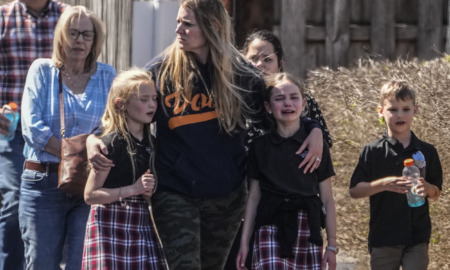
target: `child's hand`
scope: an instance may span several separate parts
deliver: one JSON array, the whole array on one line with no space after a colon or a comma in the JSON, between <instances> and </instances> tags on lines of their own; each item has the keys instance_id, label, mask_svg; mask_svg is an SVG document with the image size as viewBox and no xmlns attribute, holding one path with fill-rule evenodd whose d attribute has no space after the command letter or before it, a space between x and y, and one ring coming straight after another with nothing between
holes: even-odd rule
<instances>
[{"instance_id":1,"label":"child's hand","mask_svg":"<svg viewBox=\"0 0 450 270\"><path fill-rule=\"evenodd\" d=\"M336 270L337 264L336 255L334 251L330 250L327 249L324 254L322 260L321 265L321 269L326 270L327 268L327 263L328 265L328 270Z\"/></svg>"},{"instance_id":2,"label":"child's hand","mask_svg":"<svg viewBox=\"0 0 450 270\"><path fill-rule=\"evenodd\" d=\"M410 190L411 186L411 182L407 180L406 180L402 177L390 176L392 177L387 177L383 179L383 184L385 188L386 191L397 192L395 193L406 194Z\"/></svg>"},{"instance_id":3,"label":"child's hand","mask_svg":"<svg viewBox=\"0 0 450 270\"><path fill-rule=\"evenodd\" d=\"M430 200L434 201L438 199L440 196L440 191L438 187L434 185L429 183L422 177L419 179L423 185L423 193L418 193L421 195L425 198L426 197Z\"/></svg>"},{"instance_id":4,"label":"child's hand","mask_svg":"<svg viewBox=\"0 0 450 270\"><path fill-rule=\"evenodd\" d=\"M423 177L419 178L419 182L420 181L418 185L413 186L410 188L414 188L415 193L416 193L422 197L424 198L427 197L427 193L425 181Z\"/></svg>"},{"instance_id":5,"label":"child's hand","mask_svg":"<svg viewBox=\"0 0 450 270\"><path fill-rule=\"evenodd\" d=\"M136 182L134 185L135 185L138 194L144 194L148 192L152 193L155 186L155 179L153 175L154 174L151 174L149 168Z\"/></svg>"},{"instance_id":6,"label":"child's hand","mask_svg":"<svg viewBox=\"0 0 450 270\"><path fill-rule=\"evenodd\" d=\"M236 269L239 270L247 270L247 268L245 266L246 259L248 254L248 246L241 246L238 253L236 260Z\"/></svg>"}]
</instances>

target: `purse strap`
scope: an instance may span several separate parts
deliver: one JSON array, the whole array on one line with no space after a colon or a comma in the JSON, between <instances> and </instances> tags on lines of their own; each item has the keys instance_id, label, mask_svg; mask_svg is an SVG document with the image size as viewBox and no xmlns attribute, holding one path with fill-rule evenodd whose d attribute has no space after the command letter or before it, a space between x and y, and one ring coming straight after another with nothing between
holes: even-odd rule
<instances>
[{"instance_id":1,"label":"purse strap","mask_svg":"<svg viewBox=\"0 0 450 270\"><path fill-rule=\"evenodd\" d=\"M63 139L65 136L65 128L64 109L64 105L63 94L62 79L61 70L59 70L58 81L59 79L59 94L60 112L60 132Z\"/></svg>"}]
</instances>

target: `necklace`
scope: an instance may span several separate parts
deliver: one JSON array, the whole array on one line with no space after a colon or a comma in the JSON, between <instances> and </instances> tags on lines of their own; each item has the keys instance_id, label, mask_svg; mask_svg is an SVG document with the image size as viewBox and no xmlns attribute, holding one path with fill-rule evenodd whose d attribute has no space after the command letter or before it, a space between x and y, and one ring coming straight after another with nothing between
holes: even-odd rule
<instances>
[{"instance_id":1,"label":"necklace","mask_svg":"<svg viewBox=\"0 0 450 270\"><path fill-rule=\"evenodd\" d=\"M68 73L66 68L64 66L61 68L62 74L62 76L63 80L66 85L74 94L83 93L85 89L90 78L90 72L87 72L75 74L70 74Z\"/></svg>"}]
</instances>

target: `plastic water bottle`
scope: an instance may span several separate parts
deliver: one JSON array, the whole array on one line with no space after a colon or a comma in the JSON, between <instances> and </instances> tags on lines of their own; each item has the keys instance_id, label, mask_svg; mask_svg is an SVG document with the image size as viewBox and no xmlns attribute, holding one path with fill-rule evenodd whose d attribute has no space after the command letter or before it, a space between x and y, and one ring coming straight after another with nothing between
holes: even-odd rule
<instances>
[{"instance_id":1,"label":"plastic water bottle","mask_svg":"<svg viewBox=\"0 0 450 270\"><path fill-rule=\"evenodd\" d=\"M2 114L7 118L8 118L11 123L8 132L8 134L4 135L0 134L0 139L9 141L14 139L15 133L18 123L20 116L18 112L17 113L18 106L15 102L11 102L8 104L3 106L2 109Z\"/></svg>"},{"instance_id":2,"label":"plastic water bottle","mask_svg":"<svg viewBox=\"0 0 450 270\"><path fill-rule=\"evenodd\" d=\"M417 193L417 188L420 183L420 172L418 167L414 165L414 160L410 158L409 159L405 159L404 162L403 177L407 180L411 181L412 185L410 190L407 194L407 200L410 207L417 207L421 206L425 203L425 199Z\"/></svg>"}]
</instances>

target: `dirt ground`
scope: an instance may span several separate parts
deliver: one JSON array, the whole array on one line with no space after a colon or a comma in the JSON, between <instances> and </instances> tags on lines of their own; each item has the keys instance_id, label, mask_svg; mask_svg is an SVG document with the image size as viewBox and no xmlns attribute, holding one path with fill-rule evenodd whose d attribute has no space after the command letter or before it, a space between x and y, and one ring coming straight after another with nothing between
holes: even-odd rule
<instances>
[{"instance_id":1,"label":"dirt ground","mask_svg":"<svg viewBox=\"0 0 450 270\"><path fill-rule=\"evenodd\" d=\"M406 61L389 62L383 61L361 60L357 68L336 70L323 69L310 72L306 83L308 92L316 99L319 104L334 140L331 150L336 174L333 185L338 218L338 243L342 251L338 259L340 263L340 269L369 269L368 262L367 242L369 213L368 199L352 200L348 194L349 180L354 169L361 149L367 143L379 137L385 130L385 126L380 124L376 110L379 90L383 83L394 78L407 80L412 84L418 94L419 114L415 118L412 129L419 138L435 145L439 153L444 174L444 182L441 196L438 201L430 203L430 209L432 221L432 235L430 243L430 260L429 269L437 269L441 270L450 269L450 224L449 220L450 188L448 181L450 158L449 151L450 134L449 130L450 126L450 57L425 62Z\"/></svg>"}]
</instances>

